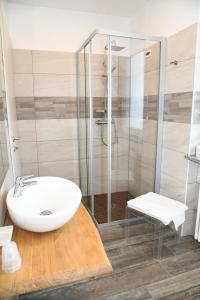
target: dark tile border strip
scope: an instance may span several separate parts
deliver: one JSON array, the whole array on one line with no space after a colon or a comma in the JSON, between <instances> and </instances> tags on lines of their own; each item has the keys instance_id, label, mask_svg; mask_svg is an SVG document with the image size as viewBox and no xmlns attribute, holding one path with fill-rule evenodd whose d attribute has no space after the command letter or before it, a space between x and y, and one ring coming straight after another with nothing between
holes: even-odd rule
<instances>
[{"instance_id":1,"label":"dark tile border strip","mask_svg":"<svg viewBox=\"0 0 200 300\"><path fill-rule=\"evenodd\" d=\"M193 96L193 92L185 92L183 93L175 93L167 94L165 95L164 108L164 121L174 122L181 123L189 123L191 122L192 104Z\"/></svg>"},{"instance_id":2,"label":"dark tile border strip","mask_svg":"<svg viewBox=\"0 0 200 300\"><path fill-rule=\"evenodd\" d=\"M16 97L17 120L24 120L47 119L71 119L77 118L77 104L76 97ZM164 112L164 121L186 123L191 123L192 101L193 92L187 92L185 93L174 93L165 95ZM130 102L128 97L113 97L112 101L112 111L113 117L128 117L130 112ZM143 118L146 119L153 120L157 120L158 96L156 95L152 95L150 96L145 96L144 99ZM105 98L101 97L93 97L94 105L94 118L102 118L103 114L95 111L98 109L104 109ZM81 117L88 117L86 110L88 106L88 99L83 97L80 102L81 113ZM200 120L200 94L196 93L196 107L199 108L195 116L195 120ZM138 101L142 101L140 98ZM137 98L135 102L137 102Z\"/></svg>"},{"instance_id":3,"label":"dark tile border strip","mask_svg":"<svg viewBox=\"0 0 200 300\"><path fill-rule=\"evenodd\" d=\"M16 101L17 119L20 120L50 119L68 119L77 118L77 97L16 97ZM117 97L113 97L113 117L123 117L128 116L129 112L129 98ZM97 109L104 109L104 105L105 99L102 97L93 97L94 105L94 118L102 117L101 113L96 112ZM81 112L81 116L84 117L86 116L86 107L89 107L86 99L82 97L80 104Z\"/></svg>"}]
</instances>

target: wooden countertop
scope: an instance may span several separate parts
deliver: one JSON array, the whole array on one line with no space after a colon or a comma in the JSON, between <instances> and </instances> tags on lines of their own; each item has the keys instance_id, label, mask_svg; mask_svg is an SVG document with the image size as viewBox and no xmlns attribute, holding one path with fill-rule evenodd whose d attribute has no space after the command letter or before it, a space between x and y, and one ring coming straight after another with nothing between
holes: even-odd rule
<instances>
[{"instance_id":1,"label":"wooden countertop","mask_svg":"<svg viewBox=\"0 0 200 300\"><path fill-rule=\"evenodd\" d=\"M112 267L105 252L99 233L85 207L81 204L75 216L66 224L58 230L46 233L37 233L29 232L14 226L13 240L17 242L22 258L22 268L18 271L14 273L4 273L0 270L0 297L6 297L30 292L47 288L66 283L69 283L95 276L112 272Z\"/></svg>"}]
</instances>

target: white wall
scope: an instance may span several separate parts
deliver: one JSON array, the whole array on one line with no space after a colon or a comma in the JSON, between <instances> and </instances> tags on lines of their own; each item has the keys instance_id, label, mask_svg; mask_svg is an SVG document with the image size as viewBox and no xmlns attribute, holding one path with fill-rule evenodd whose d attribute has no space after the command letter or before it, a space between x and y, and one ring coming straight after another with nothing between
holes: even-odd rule
<instances>
[{"instance_id":1,"label":"white wall","mask_svg":"<svg viewBox=\"0 0 200 300\"><path fill-rule=\"evenodd\" d=\"M197 22L200 17L200 0L149 0L143 8L139 10L132 20L132 24L131 28L133 32L142 33L155 36L169 36Z\"/></svg>"},{"instance_id":2,"label":"white wall","mask_svg":"<svg viewBox=\"0 0 200 300\"><path fill-rule=\"evenodd\" d=\"M102 28L111 30L130 31L130 19L127 18L104 15L90 13L78 12L66 10L42 7L38 7L14 4L9 4L7 13L9 22L9 27L11 38L13 48L22 49L56 50L73 52L77 50L80 46L91 33L91 32L97 28Z\"/></svg>"},{"instance_id":3,"label":"white wall","mask_svg":"<svg viewBox=\"0 0 200 300\"><path fill-rule=\"evenodd\" d=\"M12 112L15 107L15 105L13 105L14 98L12 82L12 69L11 64L12 66L11 57L11 50L9 37L7 29L7 22L5 12L5 7L6 3L7 2L3 1L0 4L0 24L2 32L2 43L4 63L5 83L6 89L6 93L7 109L9 121L11 121L11 117L13 119L11 115L11 110ZM7 136L8 148L9 168L3 183L1 187L0 188L0 226L3 224L6 210L5 200L7 192L13 184L13 172L11 160L9 140L9 134L8 129L6 130Z\"/></svg>"},{"instance_id":4,"label":"white wall","mask_svg":"<svg viewBox=\"0 0 200 300\"><path fill-rule=\"evenodd\" d=\"M60 9L9 3L7 12L9 23L9 29L13 48L24 49L56 50L61 51L76 51L94 29L101 28L111 30L134 32L158 36L169 36L196 22L200 16L200 0L148 0L144 6L141 2L140 10L135 10L133 0L132 14L132 18L90 13Z\"/></svg>"}]
</instances>

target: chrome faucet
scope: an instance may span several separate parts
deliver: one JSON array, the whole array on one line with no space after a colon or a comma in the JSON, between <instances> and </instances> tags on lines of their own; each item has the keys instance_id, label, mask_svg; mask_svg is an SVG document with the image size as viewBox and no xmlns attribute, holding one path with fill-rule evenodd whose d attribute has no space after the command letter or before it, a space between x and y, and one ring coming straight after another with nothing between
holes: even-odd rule
<instances>
[{"instance_id":1,"label":"chrome faucet","mask_svg":"<svg viewBox=\"0 0 200 300\"><path fill-rule=\"evenodd\" d=\"M18 197L22 195L22 188L28 186L34 185L37 184L37 181L27 181L26 183L26 179L27 180L34 177L34 175L27 175L23 176L18 176L16 177L14 190L13 197Z\"/></svg>"}]
</instances>

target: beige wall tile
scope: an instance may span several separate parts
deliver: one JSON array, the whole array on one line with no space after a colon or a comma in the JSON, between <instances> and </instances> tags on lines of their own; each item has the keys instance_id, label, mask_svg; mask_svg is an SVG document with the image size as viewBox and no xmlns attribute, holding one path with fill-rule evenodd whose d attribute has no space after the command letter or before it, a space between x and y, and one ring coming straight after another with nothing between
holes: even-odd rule
<instances>
[{"instance_id":1,"label":"beige wall tile","mask_svg":"<svg viewBox=\"0 0 200 300\"><path fill-rule=\"evenodd\" d=\"M0 121L0 143L2 144L6 144L7 142L7 137L5 127L5 121L3 120L4 121Z\"/></svg>"},{"instance_id":2,"label":"beige wall tile","mask_svg":"<svg viewBox=\"0 0 200 300\"><path fill-rule=\"evenodd\" d=\"M126 98L130 97L130 77L121 76L119 77L118 78L118 91L117 96L120 97L128 97Z\"/></svg>"},{"instance_id":3,"label":"beige wall tile","mask_svg":"<svg viewBox=\"0 0 200 300\"><path fill-rule=\"evenodd\" d=\"M78 93L79 91L79 95L80 97L84 97L86 96L85 93L85 84L86 80L88 83L88 78L85 77L87 76L81 75L79 76L78 77L79 85L79 89ZM88 94L87 97L89 94L89 89L88 92L87 90Z\"/></svg>"},{"instance_id":4,"label":"beige wall tile","mask_svg":"<svg viewBox=\"0 0 200 300\"><path fill-rule=\"evenodd\" d=\"M17 124L19 137L21 142L26 141L36 141L36 121L34 120L17 120Z\"/></svg>"},{"instance_id":5,"label":"beige wall tile","mask_svg":"<svg viewBox=\"0 0 200 300\"><path fill-rule=\"evenodd\" d=\"M131 192L135 197L148 192L153 191L154 191L154 175L155 169L150 166L145 164L141 164L141 162L138 163L140 164L133 166L132 172L129 172L129 177L130 181L129 182L129 192Z\"/></svg>"},{"instance_id":6,"label":"beige wall tile","mask_svg":"<svg viewBox=\"0 0 200 300\"><path fill-rule=\"evenodd\" d=\"M174 177L163 172L161 174L161 180L160 191L161 195L177 200L183 203L184 203L185 197L185 191L186 179L181 181L175 178Z\"/></svg>"},{"instance_id":7,"label":"beige wall tile","mask_svg":"<svg viewBox=\"0 0 200 300\"><path fill-rule=\"evenodd\" d=\"M32 97L33 95L33 76L30 74L15 74L14 78L15 96L18 97Z\"/></svg>"},{"instance_id":8,"label":"beige wall tile","mask_svg":"<svg viewBox=\"0 0 200 300\"><path fill-rule=\"evenodd\" d=\"M37 141L55 140L77 139L77 120L75 119L50 119L48 120L36 120L36 125Z\"/></svg>"},{"instance_id":9,"label":"beige wall tile","mask_svg":"<svg viewBox=\"0 0 200 300\"><path fill-rule=\"evenodd\" d=\"M32 163L37 162L37 149L36 142L20 142L19 146L20 158L21 162L24 163Z\"/></svg>"},{"instance_id":10,"label":"beige wall tile","mask_svg":"<svg viewBox=\"0 0 200 300\"><path fill-rule=\"evenodd\" d=\"M103 77L99 76L95 76L92 81L92 95L95 97L104 97L106 94L106 79Z\"/></svg>"},{"instance_id":11,"label":"beige wall tile","mask_svg":"<svg viewBox=\"0 0 200 300\"><path fill-rule=\"evenodd\" d=\"M94 177L93 180L93 186L94 194L96 195L106 193L108 189L107 186L107 181L106 177L102 176L103 177Z\"/></svg>"},{"instance_id":12,"label":"beige wall tile","mask_svg":"<svg viewBox=\"0 0 200 300\"><path fill-rule=\"evenodd\" d=\"M75 53L62 52L52 51L37 51L35 50L31 53L33 53L33 73L42 74L71 74L75 75L76 73L76 60Z\"/></svg>"},{"instance_id":13,"label":"beige wall tile","mask_svg":"<svg viewBox=\"0 0 200 300\"><path fill-rule=\"evenodd\" d=\"M68 179L78 178L78 160L73 160L69 161L65 161L47 162L39 163L39 176L55 176L62 177Z\"/></svg>"},{"instance_id":14,"label":"beige wall tile","mask_svg":"<svg viewBox=\"0 0 200 300\"><path fill-rule=\"evenodd\" d=\"M153 120L143 120L143 131L142 129L143 137L143 142L152 144L156 144L157 136L157 121Z\"/></svg>"},{"instance_id":15,"label":"beige wall tile","mask_svg":"<svg viewBox=\"0 0 200 300\"><path fill-rule=\"evenodd\" d=\"M128 172L119 172L118 174L112 177L112 181L114 181L116 186L116 192L124 191L128 191ZM112 192L114 192L113 190Z\"/></svg>"},{"instance_id":16,"label":"beige wall tile","mask_svg":"<svg viewBox=\"0 0 200 300\"><path fill-rule=\"evenodd\" d=\"M23 74L26 73L31 74L33 69L32 66L32 55L31 50L15 49L12 50L13 58L13 63L14 73L19 73Z\"/></svg>"},{"instance_id":17,"label":"beige wall tile","mask_svg":"<svg viewBox=\"0 0 200 300\"><path fill-rule=\"evenodd\" d=\"M157 70L153 71L152 71L145 73L144 78L144 96L152 95L156 95L158 94L159 84L159 71Z\"/></svg>"},{"instance_id":18,"label":"beige wall tile","mask_svg":"<svg viewBox=\"0 0 200 300\"><path fill-rule=\"evenodd\" d=\"M107 167L108 163L107 161L107 157L103 157L99 158L94 158L93 161L93 176L96 177L107 177ZM118 167L119 165L117 159L117 154L113 155L112 156L112 175L113 175L117 174L119 170Z\"/></svg>"},{"instance_id":19,"label":"beige wall tile","mask_svg":"<svg viewBox=\"0 0 200 300\"><path fill-rule=\"evenodd\" d=\"M94 76L92 79L92 93L93 97L105 97L106 94L107 96L107 79L106 77L98 76ZM112 97L116 97L119 96L118 89L118 77L114 76L112 76Z\"/></svg>"},{"instance_id":20,"label":"beige wall tile","mask_svg":"<svg viewBox=\"0 0 200 300\"><path fill-rule=\"evenodd\" d=\"M100 177L94 177L93 179L94 189L94 193L96 194L100 194L107 193L108 190L107 185L107 178L104 176ZM111 186L112 192L116 192L117 191L116 188L116 182L114 179L111 184Z\"/></svg>"},{"instance_id":21,"label":"beige wall tile","mask_svg":"<svg viewBox=\"0 0 200 300\"><path fill-rule=\"evenodd\" d=\"M138 143L142 143L143 139L143 128L137 128L133 127L135 126L131 121L130 126L130 138L133 142ZM133 121L133 120L134 119L130 120ZM127 138L128 140L128 137Z\"/></svg>"},{"instance_id":22,"label":"beige wall tile","mask_svg":"<svg viewBox=\"0 0 200 300\"><path fill-rule=\"evenodd\" d=\"M100 138L96 139L97 138L93 139L93 155L96 159L97 158L99 157L101 160L101 157L107 157L108 153L108 149L106 145L105 146ZM117 151L117 144L113 144L112 147L112 155L116 155ZM107 139L106 138L102 139L107 143ZM113 141L114 143L114 138Z\"/></svg>"},{"instance_id":23,"label":"beige wall tile","mask_svg":"<svg viewBox=\"0 0 200 300\"><path fill-rule=\"evenodd\" d=\"M98 76L107 75L107 61L108 57L107 55L93 54L92 53L91 60L92 68L92 72L93 76ZM114 56L113 54L112 59L112 67L115 67L112 73L112 74L117 76L118 74L118 56Z\"/></svg>"},{"instance_id":24,"label":"beige wall tile","mask_svg":"<svg viewBox=\"0 0 200 300\"><path fill-rule=\"evenodd\" d=\"M152 53L149 56L145 56L145 67L144 72L149 72L154 71L159 69L160 59L160 43L156 42L158 43L155 43L151 46L146 49L145 50L145 54L149 51Z\"/></svg>"},{"instance_id":25,"label":"beige wall tile","mask_svg":"<svg viewBox=\"0 0 200 300\"><path fill-rule=\"evenodd\" d=\"M142 152L141 159L143 164L151 166L153 168L155 168L156 158L156 146L148 143L143 143L142 146Z\"/></svg>"},{"instance_id":26,"label":"beige wall tile","mask_svg":"<svg viewBox=\"0 0 200 300\"><path fill-rule=\"evenodd\" d=\"M129 156L130 162L131 160L133 165L137 159L137 161L140 161L142 160L142 150L143 144L138 142L136 142L132 140L130 140L130 158ZM130 166L131 168L131 165Z\"/></svg>"},{"instance_id":27,"label":"beige wall tile","mask_svg":"<svg viewBox=\"0 0 200 300\"><path fill-rule=\"evenodd\" d=\"M123 156L124 155L128 156L129 150L129 143L128 139L124 138L118 138L118 140L117 144L115 144L117 147L117 154L118 156L121 155Z\"/></svg>"},{"instance_id":28,"label":"beige wall tile","mask_svg":"<svg viewBox=\"0 0 200 300\"><path fill-rule=\"evenodd\" d=\"M128 175L128 156L126 155L119 155L121 156L117 156L117 163L116 168L114 164L112 167L113 168L111 169L116 170L116 174L118 174L120 172L127 172Z\"/></svg>"},{"instance_id":29,"label":"beige wall tile","mask_svg":"<svg viewBox=\"0 0 200 300\"><path fill-rule=\"evenodd\" d=\"M95 76L101 76L106 74L106 66L104 64L106 59L107 58L103 56L105 55L92 54L91 59L92 74ZM106 65L107 65L107 61L106 61Z\"/></svg>"},{"instance_id":30,"label":"beige wall tile","mask_svg":"<svg viewBox=\"0 0 200 300\"><path fill-rule=\"evenodd\" d=\"M187 153L188 153L189 146L190 132L190 124L179 123L171 122L164 122L163 127L163 147L180 152Z\"/></svg>"},{"instance_id":31,"label":"beige wall tile","mask_svg":"<svg viewBox=\"0 0 200 300\"><path fill-rule=\"evenodd\" d=\"M84 158L80 159L80 164L79 164L81 172L81 179L83 182L84 185L84 181L88 180L87 179L88 174L87 173L88 167L87 169L88 163L89 162L85 159ZM88 179L89 181L89 176Z\"/></svg>"},{"instance_id":32,"label":"beige wall tile","mask_svg":"<svg viewBox=\"0 0 200 300\"><path fill-rule=\"evenodd\" d=\"M190 58L195 58L196 44L197 28L197 24L195 24L171 36L167 39L167 63L168 65L170 61L175 59L176 60L180 61L181 60L186 60Z\"/></svg>"},{"instance_id":33,"label":"beige wall tile","mask_svg":"<svg viewBox=\"0 0 200 300\"><path fill-rule=\"evenodd\" d=\"M34 77L34 96L45 96L49 97L64 96L76 96L76 76L74 75L67 75L39 74L35 74Z\"/></svg>"},{"instance_id":34,"label":"beige wall tile","mask_svg":"<svg viewBox=\"0 0 200 300\"><path fill-rule=\"evenodd\" d=\"M31 175L38 176L38 164L36 163L23 163L21 164L22 172L21 171L22 175Z\"/></svg>"},{"instance_id":35,"label":"beige wall tile","mask_svg":"<svg viewBox=\"0 0 200 300\"><path fill-rule=\"evenodd\" d=\"M127 138L129 137L129 121L130 121L128 117L126 118L115 118L116 125L117 127L117 131L118 137Z\"/></svg>"},{"instance_id":36,"label":"beige wall tile","mask_svg":"<svg viewBox=\"0 0 200 300\"><path fill-rule=\"evenodd\" d=\"M86 139L81 139L78 141L77 139L78 147L79 147L79 142L80 144L80 148L79 148L80 150L80 157L81 159L85 159L87 154L88 148L87 150L86 143L87 143ZM86 166L85 167L86 169Z\"/></svg>"},{"instance_id":37,"label":"beige wall tile","mask_svg":"<svg viewBox=\"0 0 200 300\"><path fill-rule=\"evenodd\" d=\"M101 157L101 159L97 158L94 158L93 161L93 174L94 172L93 176L96 177L105 177L103 176L107 177L107 158L105 157Z\"/></svg>"},{"instance_id":38,"label":"beige wall tile","mask_svg":"<svg viewBox=\"0 0 200 300\"><path fill-rule=\"evenodd\" d=\"M37 143L38 151L38 161L41 162L60 161L77 160L78 158L78 149L77 140L61 140L57 141L49 141L39 142Z\"/></svg>"},{"instance_id":39,"label":"beige wall tile","mask_svg":"<svg viewBox=\"0 0 200 300\"><path fill-rule=\"evenodd\" d=\"M123 56L119 56L118 59L118 70L119 68L118 75L120 76L124 76L129 77L130 75L130 70L131 66L130 61L130 57Z\"/></svg>"},{"instance_id":40,"label":"beige wall tile","mask_svg":"<svg viewBox=\"0 0 200 300\"><path fill-rule=\"evenodd\" d=\"M195 63L194 59L190 59L179 63L178 65L171 65L166 68L166 90L165 88L166 93L180 93L193 91L194 79L194 63Z\"/></svg>"},{"instance_id":41,"label":"beige wall tile","mask_svg":"<svg viewBox=\"0 0 200 300\"><path fill-rule=\"evenodd\" d=\"M188 166L187 160L185 158L183 153L168 149L164 148L163 147L162 160L162 172L178 180L185 182L187 174L187 170Z\"/></svg>"}]
</instances>

